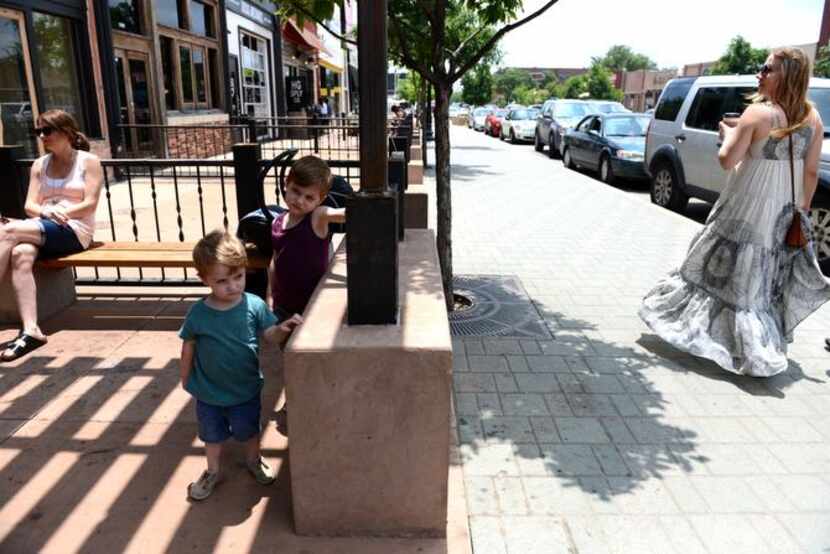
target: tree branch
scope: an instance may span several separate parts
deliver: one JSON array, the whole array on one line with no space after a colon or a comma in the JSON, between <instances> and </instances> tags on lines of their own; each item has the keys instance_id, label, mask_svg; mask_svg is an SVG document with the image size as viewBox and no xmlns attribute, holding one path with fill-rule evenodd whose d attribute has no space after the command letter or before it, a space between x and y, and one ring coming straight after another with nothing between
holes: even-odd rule
<instances>
[{"instance_id":1,"label":"tree branch","mask_svg":"<svg viewBox=\"0 0 830 554\"><path fill-rule=\"evenodd\" d=\"M468 43L477 36L488 27L482 25L478 30L462 42L461 43L456 50L451 52L448 49L448 52L452 58L455 58Z\"/></svg>"},{"instance_id":2,"label":"tree branch","mask_svg":"<svg viewBox=\"0 0 830 554\"><path fill-rule=\"evenodd\" d=\"M338 39L353 45L357 47L357 41L346 37L346 36L334 31L323 21L318 18L311 12L298 3L292 3L291 7L299 12L304 16L310 19L319 25L333 36Z\"/></svg>"},{"instance_id":3,"label":"tree branch","mask_svg":"<svg viewBox=\"0 0 830 554\"><path fill-rule=\"evenodd\" d=\"M407 41L405 41L401 31L399 21L393 15L389 14L388 20L391 24L389 29L396 35L401 57L406 65L419 73L426 79L434 83L436 78L433 72L425 65L417 61L409 49Z\"/></svg>"},{"instance_id":4,"label":"tree branch","mask_svg":"<svg viewBox=\"0 0 830 554\"><path fill-rule=\"evenodd\" d=\"M533 13L525 18L519 21L505 26L501 29L474 54L469 60L458 68L454 73L450 75L450 82L454 82L470 69L508 32L521 26L542 14L552 6L558 2L558 0L548 0L543 6Z\"/></svg>"}]
</instances>

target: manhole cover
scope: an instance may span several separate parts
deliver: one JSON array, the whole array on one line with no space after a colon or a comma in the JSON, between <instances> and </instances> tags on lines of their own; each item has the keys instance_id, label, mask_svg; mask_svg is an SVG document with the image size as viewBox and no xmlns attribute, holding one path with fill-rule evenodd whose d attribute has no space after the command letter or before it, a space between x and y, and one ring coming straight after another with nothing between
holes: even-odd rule
<instances>
[{"instance_id":1,"label":"manhole cover","mask_svg":"<svg viewBox=\"0 0 830 554\"><path fill-rule=\"evenodd\" d=\"M472 306L466 309L455 311L449 314L451 333L455 336L491 336L515 338L552 339L551 334L516 276L485 275L456 275L453 280L454 292L472 300Z\"/></svg>"}]
</instances>

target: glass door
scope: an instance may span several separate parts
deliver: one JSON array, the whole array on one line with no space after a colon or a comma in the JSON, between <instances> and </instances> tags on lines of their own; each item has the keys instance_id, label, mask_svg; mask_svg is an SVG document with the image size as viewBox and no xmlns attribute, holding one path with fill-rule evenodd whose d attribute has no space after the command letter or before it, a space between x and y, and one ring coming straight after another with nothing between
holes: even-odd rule
<instances>
[{"instance_id":1,"label":"glass door","mask_svg":"<svg viewBox=\"0 0 830 554\"><path fill-rule=\"evenodd\" d=\"M153 128L141 126L153 123L151 104L152 84L147 68L149 64L149 57L144 53L115 49L116 77L119 94L119 121L125 148L130 156L139 156L153 153L155 149Z\"/></svg>"},{"instance_id":2,"label":"glass door","mask_svg":"<svg viewBox=\"0 0 830 554\"><path fill-rule=\"evenodd\" d=\"M0 8L0 144L7 145L19 144L24 147L24 156L33 157L39 155L39 147L31 132L38 112L36 101L33 95L34 87L23 13Z\"/></svg>"}]
</instances>

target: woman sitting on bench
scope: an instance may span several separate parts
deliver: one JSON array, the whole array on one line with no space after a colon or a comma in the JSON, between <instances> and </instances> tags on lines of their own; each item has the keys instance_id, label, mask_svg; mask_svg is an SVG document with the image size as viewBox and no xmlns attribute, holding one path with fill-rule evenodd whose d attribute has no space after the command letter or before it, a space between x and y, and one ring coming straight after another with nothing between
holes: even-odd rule
<instances>
[{"instance_id":1,"label":"woman sitting on bench","mask_svg":"<svg viewBox=\"0 0 830 554\"><path fill-rule=\"evenodd\" d=\"M39 115L35 133L42 141L47 154L37 159L32 166L25 208L28 219L0 221L0 282L10 270L22 326L20 334L14 339L0 346L0 361L13 361L45 344L47 339L38 324L36 286L33 274L33 266L37 258L55 258L84 250L90 246L95 225L95 215L103 180L103 172L99 158L89 152L89 143L72 116L61 110L49 110Z\"/></svg>"}]
</instances>

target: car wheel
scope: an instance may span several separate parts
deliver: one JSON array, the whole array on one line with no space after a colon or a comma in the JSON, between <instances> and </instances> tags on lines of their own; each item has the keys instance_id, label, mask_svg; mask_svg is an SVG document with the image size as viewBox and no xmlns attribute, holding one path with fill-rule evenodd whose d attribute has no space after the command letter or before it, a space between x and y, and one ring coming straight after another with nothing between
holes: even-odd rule
<instances>
[{"instance_id":1,"label":"car wheel","mask_svg":"<svg viewBox=\"0 0 830 554\"><path fill-rule=\"evenodd\" d=\"M613 173L613 169L608 155L603 155L600 161L600 166L599 171L601 180L607 184L612 185L617 181Z\"/></svg>"},{"instance_id":2,"label":"car wheel","mask_svg":"<svg viewBox=\"0 0 830 554\"><path fill-rule=\"evenodd\" d=\"M662 207L678 212L682 212L688 203L689 197L680 189L678 179L671 163L664 161L656 165L651 182L650 192L652 202Z\"/></svg>"},{"instance_id":3,"label":"car wheel","mask_svg":"<svg viewBox=\"0 0 830 554\"><path fill-rule=\"evenodd\" d=\"M502 141L504 141L505 140L504 135L504 133L500 133L499 139Z\"/></svg>"},{"instance_id":4,"label":"car wheel","mask_svg":"<svg viewBox=\"0 0 830 554\"><path fill-rule=\"evenodd\" d=\"M511 144L515 144L516 142L515 134L512 128L511 127L510 136L510 142Z\"/></svg>"},{"instance_id":5,"label":"car wheel","mask_svg":"<svg viewBox=\"0 0 830 554\"><path fill-rule=\"evenodd\" d=\"M549 147L548 154L549 158L553 159L557 158L558 150L555 144L554 134L552 132L549 137Z\"/></svg>"},{"instance_id":6,"label":"car wheel","mask_svg":"<svg viewBox=\"0 0 830 554\"><path fill-rule=\"evenodd\" d=\"M537 130L534 134L534 149L538 152L542 152L544 148L543 144L540 140L538 133L538 131Z\"/></svg>"},{"instance_id":7,"label":"car wheel","mask_svg":"<svg viewBox=\"0 0 830 554\"><path fill-rule=\"evenodd\" d=\"M825 205L813 207L810 211L810 215L813 234L813 243L816 256L823 273L826 275L830 274L830 203Z\"/></svg>"},{"instance_id":8,"label":"car wheel","mask_svg":"<svg viewBox=\"0 0 830 554\"><path fill-rule=\"evenodd\" d=\"M573 161L571 154L570 149L566 147L562 155L562 160L565 167L572 170L576 170L576 166Z\"/></svg>"}]
</instances>

